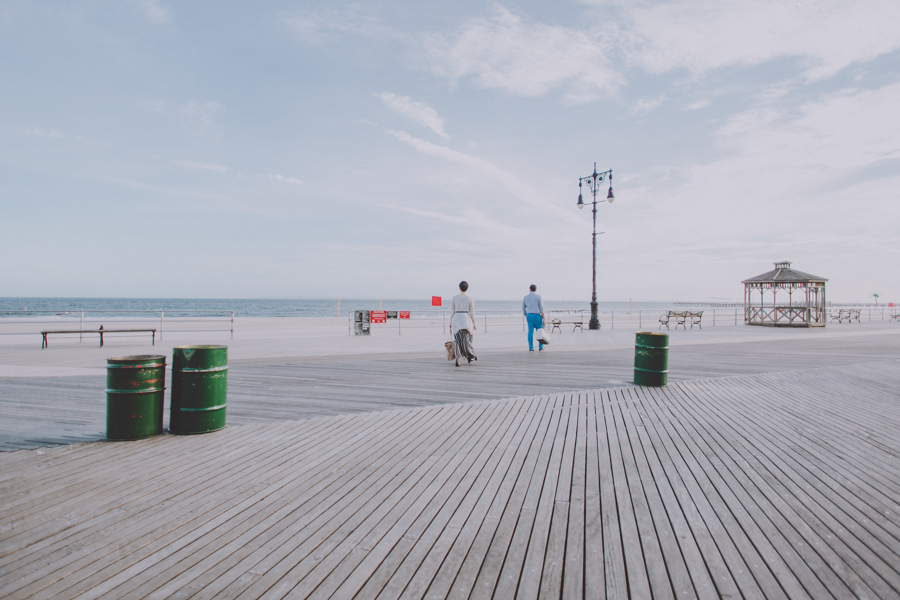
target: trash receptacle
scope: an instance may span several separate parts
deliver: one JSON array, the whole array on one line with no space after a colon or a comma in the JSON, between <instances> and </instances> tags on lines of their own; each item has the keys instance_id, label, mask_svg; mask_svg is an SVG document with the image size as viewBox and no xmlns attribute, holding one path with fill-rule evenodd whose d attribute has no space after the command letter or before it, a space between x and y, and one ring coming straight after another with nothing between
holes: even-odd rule
<instances>
[{"instance_id":1,"label":"trash receptacle","mask_svg":"<svg viewBox=\"0 0 900 600\"><path fill-rule=\"evenodd\" d=\"M177 347L173 349L172 381L169 431L174 434L194 434L210 432L224 428L226 423L227 383L227 346L202 345Z\"/></svg>"},{"instance_id":2,"label":"trash receptacle","mask_svg":"<svg viewBox=\"0 0 900 600\"><path fill-rule=\"evenodd\" d=\"M166 357L162 355L136 355L111 358L107 359L107 400L106 423L107 440L136 440L162 434L163 421Z\"/></svg>"},{"instance_id":3,"label":"trash receptacle","mask_svg":"<svg viewBox=\"0 0 900 600\"><path fill-rule=\"evenodd\" d=\"M668 334L651 332L636 332L634 371L634 381L635 385L661 387L667 385L668 367Z\"/></svg>"}]
</instances>

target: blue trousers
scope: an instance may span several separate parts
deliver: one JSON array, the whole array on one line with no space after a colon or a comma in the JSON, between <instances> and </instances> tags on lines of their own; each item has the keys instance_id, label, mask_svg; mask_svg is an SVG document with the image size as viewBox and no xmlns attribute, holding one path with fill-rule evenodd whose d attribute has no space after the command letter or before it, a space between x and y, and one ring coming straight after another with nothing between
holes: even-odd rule
<instances>
[{"instance_id":1,"label":"blue trousers","mask_svg":"<svg viewBox=\"0 0 900 600\"><path fill-rule=\"evenodd\" d=\"M540 314L527 314L526 319L528 323L528 340L529 350L533 350L533 338L534 330L537 329L543 328L543 320ZM543 349L543 344L539 344L539 349Z\"/></svg>"}]
</instances>

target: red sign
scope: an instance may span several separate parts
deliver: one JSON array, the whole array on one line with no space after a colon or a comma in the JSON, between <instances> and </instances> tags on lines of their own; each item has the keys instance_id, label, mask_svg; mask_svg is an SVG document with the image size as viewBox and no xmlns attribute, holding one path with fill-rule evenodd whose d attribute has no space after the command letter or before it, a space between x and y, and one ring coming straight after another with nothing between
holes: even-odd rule
<instances>
[{"instance_id":1,"label":"red sign","mask_svg":"<svg viewBox=\"0 0 900 600\"><path fill-rule=\"evenodd\" d=\"M894 307L894 303L892 302L890 302L889 305L889 307Z\"/></svg>"},{"instance_id":2,"label":"red sign","mask_svg":"<svg viewBox=\"0 0 900 600\"><path fill-rule=\"evenodd\" d=\"M370 323L386 323L387 317L387 311L371 311L370 316Z\"/></svg>"},{"instance_id":3,"label":"red sign","mask_svg":"<svg viewBox=\"0 0 900 600\"><path fill-rule=\"evenodd\" d=\"M441 306L442 304L442 298L439 296L432 296L432 306Z\"/></svg>"},{"instance_id":4,"label":"red sign","mask_svg":"<svg viewBox=\"0 0 900 600\"><path fill-rule=\"evenodd\" d=\"M410 311L399 311L399 319L410 319Z\"/></svg>"}]
</instances>

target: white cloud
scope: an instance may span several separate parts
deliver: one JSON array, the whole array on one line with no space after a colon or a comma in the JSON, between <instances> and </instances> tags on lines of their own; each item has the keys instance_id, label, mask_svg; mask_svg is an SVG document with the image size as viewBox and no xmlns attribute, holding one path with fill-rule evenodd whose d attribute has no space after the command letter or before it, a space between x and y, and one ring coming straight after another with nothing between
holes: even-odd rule
<instances>
[{"instance_id":1,"label":"white cloud","mask_svg":"<svg viewBox=\"0 0 900 600\"><path fill-rule=\"evenodd\" d=\"M784 57L793 57L800 60L808 79L826 78L851 64L867 61L900 48L900 4L894 0L819 0L815 2L785 2L781 0L746 0L739 2L724 3L719 0L691 0L676 2L631 2L621 4L623 18L622 27L632 39L627 48L631 61L652 73L661 73L682 68L697 74L728 66L753 66ZM601 0L597 4L607 8L611 3Z\"/></svg>"},{"instance_id":2,"label":"white cloud","mask_svg":"<svg viewBox=\"0 0 900 600\"><path fill-rule=\"evenodd\" d=\"M486 230L506 237L502 239L494 238L494 241L501 243L510 236L522 235L524 230L496 221L480 210L469 208L462 209L459 215L449 215L433 211L428 211L414 208L382 204L378 204L382 207L403 212L425 218L435 219L467 227L473 227Z\"/></svg>"},{"instance_id":3,"label":"white cloud","mask_svg":"<svg viewBox=\"0 0 900 600\"><path fill-rule=\"evenodd\" d=\"M167 108L167 102L156 100L158 101L147 101L140 103L140 106L152 112L161 114L166 112Z\"/></svg>"},{"instance_id":4,"label":"white cloud","mask_svg":"<svg viewBox=\"0 0 900 600\"><path fill-rule=\"evenodd\" d=\"M736 115L717 134L725 147L769 163L772 168L780 167L790 170L815 168L832 170L836 174L869 166L878 161L900 158L900 121L896 117L896 107L900 105L900 82L870 90L851 89L828 95L816 102L810 102L799 107L799 114L793 118L771 108L760 108Z\"/></svg>"},{"instance_id":5,"label":"white cloud","mask_svg":"<svg viewBox=\"0 0 900 600\"><path fill-rule=\"evenodd\" d=\"M51 138L58 138L63 136L62 132L56 129L45 129L36 127L26 131L27 134L33 136Z\"/></svg>"},{"instance_id":6,"label":"white cloud","mask_svg":"<svg viewBox=\"0 0 900 600\"><path fill-rule=\"evenodd\" d=\"M701 99L685 107L686 110L696 110L708 107L711 103L709 99Z\"/></svg>"},{"instance_id":7,"label":"white cloud","mask_svg":"<svg viewBox=\"0 0 900 600\"><path fill-rule=\"evenodd\" d=\"M578 218L554 205L532 188L521 181L516 177L484 159L472 156L411 136L406 132L388 130L388 133L422 153L463 165L489 177L493 186L498 184L514 196L536 209L540 210L543 216L553 216L562 221L581 223Z\"/></svg>"},{"instance_id":8,"label":"white cloud","mask_svg":"<svg viewBox=\"0 0 900 600\"><path fill-rule=\"evenodd\" d=\"M900 240L900 212L896 191L900 185L900 121L894 117L900 101L900 82L872 90L843 90L790 111L761 107L735 115L715 133L718 155L706 163L682 169L683 180L652 185L645 176L642 187L629 189L636 210L641 205L647 220L648 235L686 260L691 254L718 247L724 256L769 255L783 243L794 249L788 259L819 254L818 259L832 261L873 244L873 240ZM703 234L686 236L681 232L685 227ZM897 243L884 243L885 252Z\"/></svg>"},{"instance_id":9,"label":"white cloud","mask_svg":"<svg viewBox=\"0 0 900 600\"><path fill-rule=\"evenodd\" d=\"M170 115L181 121L183 125L198 131L210 130L214 127L217 115L220 110L221 106L218 102L212 100L202 101L195 101L191 100L180 103L176 103L158 100L141 102L140 106L151 112L163 115Z\"/></svg>"},{"instance_id":10,"label":"white cloud","mask_svg":"<svg viewBox=\"0 0 900 600\"><path fill-rule=\"evenodd\" d=\"M191 122L206 128L210 127L214 122L216 114L220 107L220 103L213 101L198 102L192 101L188 101L177 107L177 111L182 117Z\"/></svg>"},{"instance_id":11,"label":"white cloud","mask_svg":"<svg viewBox=\"0 0 900 600\"><path fill-rule=\"evenodd\" d=\"M289 183L295 185L304 185L303 181L297 178L286 176L279 174L269 174L268 177L273 180Z\"/></svg>"},{"instance_id":12,"label":"white cloud","mask_svg":"<svg viewBox=\"0 0 900 600\"><path fill-rule=\"evenodd\" d=\"M376 94L387 106L410 119L428 128L438 135L447 138L451 137L444 131L444 126L445 120L439 116L435 110L430 106L424 103L415 101L410 97L406 96L401 96L391 93Z\"/></svg>"},{"instance_id":13,"label":"white cloud","mask_svg":"<svg viewBox=\"0 0 900 600\"><path fill-rule=\"evenodd\" d=\"M429 68L439 76L455 81L470 77L484 88L502 89L521 96L538 96L562 87L568 102L586 102L614 94L625 84L625 69L635 65L650 73L659 74L684 69L695 75L726 67L749 67L784 58L797 59L807 80L827 78L849 65L864 62L900 49L900 4L894 0L833 0L787 3L777 0L754 0L724 4L718 0L693 0L669 2L624 2L620 0L595 0L600 13L584 20L584 26L566 27L528 20L500 6L487 18L468 19L456 31L423 37ZM621 57L624 62L613 64L613 57Z\"/></svg>"},{"instance_id":14,"label":"white cloud","mask_svg":"<svg viewBox=\"0 0 900 600\"><path fill-rule=\"evenodd\" d=\"M160 5L158 0L133 0L134 3L149 21L155 24L164 24L169 22L169 14L168 9Z\"/></svg>"},{"instance_id":15,"label":"white cloud","mask_svg":"<svg viewBox=\"0 0 900 600\"><path fill-rule=\"evenodd\" d=\"M573 102L584 102L615 93L624 83L623 77L611 66L607 56L610 41L603 38L612 32L612 28L582 31L525 20L499 6L490 18L470 19L451 35L434 34L426 37L424 43L432 71L453 81L472 76L482 87L500 89L524 96L537 96L564 86L566 100Z\"/></svg>"},{"instance_id":16,"label":"white cloud","mask_svg":"<svg viewBox=\"0 0 900 600\"><path fill-rule=\"evenodd\" d=\"M405 40L408 36L385 24L378 18L366 13L358 6L350 6L339 9L296 12L284 18L284 23L286 28L298 37L302 41L309 44L318 45L331 41L342 35L349 34L370 39Z\"/></svg>"},{"instance_id":17,"label":"white cloud","mask_svg":"<svg viewBox=\"0 0 900 600\"><path fill-rule=\"evenodd\" d=\"M176 165L195 169L215 171L221 173L225 173L229 170L226 166L210 163L199 163L191 161L177 161L171 160L170 163Z\"/></svg>"},{"instance_id":18,"label":"white cloud","mask_svg":"<svg viewBox=\"0 0 900 600\"><path fill-rule=\"evenodd\" d=\"M639 100L628 112L632 115L640 115L648 113L660 106L665 99L666 95L663 94L656 98Z\"/></svg>"}]
</instances>

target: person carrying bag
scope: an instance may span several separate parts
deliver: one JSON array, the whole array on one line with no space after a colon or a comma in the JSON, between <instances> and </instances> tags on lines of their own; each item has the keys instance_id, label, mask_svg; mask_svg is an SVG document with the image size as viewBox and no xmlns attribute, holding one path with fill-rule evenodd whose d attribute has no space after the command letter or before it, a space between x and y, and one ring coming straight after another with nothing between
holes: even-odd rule
<instances>
[{"instance_id":1,"label":"person carrying bag","mask_svg":"<svg viewBox=\"0 0 900 600\"><path fill-rule=\"evenodd\" d=\"M539 344L539 351L542 351L544 344L550 344L543 330L544 312L541 297L536 294L536 285L531 285L529 294L524 297L522 304L522 310L528 323L528 339L529 351L533 351L533 340L536 336Z\"/></svg>"}]
</instances>

